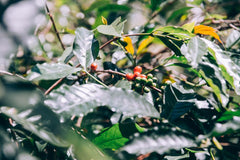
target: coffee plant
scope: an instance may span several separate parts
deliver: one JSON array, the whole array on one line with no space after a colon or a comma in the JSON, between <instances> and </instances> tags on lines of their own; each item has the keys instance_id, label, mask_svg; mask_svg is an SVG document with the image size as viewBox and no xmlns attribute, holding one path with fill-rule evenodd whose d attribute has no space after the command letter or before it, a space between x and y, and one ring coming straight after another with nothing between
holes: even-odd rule
<instances>
[{"instance_id":1,"label":"coffee plant","mask_svg":"<svg viewBox=\"0 0 240 160\"><path fill-rule=\"evenodd\" d=\"M72 1L68 0L50 1L9 0L0 2L1 63L0 68L0 159L7 160L33 160L37 159L50 160L64 159L69 160L79 159L84 160L123 160L127 159L150 160L196 159L201 160L236 160L240 158L240 49L240 38L239 1L207 0L101 0L84 0Z\"/></svg>"}]
</instances>

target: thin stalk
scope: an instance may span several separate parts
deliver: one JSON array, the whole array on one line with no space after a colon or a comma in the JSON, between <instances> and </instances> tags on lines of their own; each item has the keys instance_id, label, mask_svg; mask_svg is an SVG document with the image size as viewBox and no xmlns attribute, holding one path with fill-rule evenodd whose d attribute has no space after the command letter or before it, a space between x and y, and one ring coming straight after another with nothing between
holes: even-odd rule
<instances>
[{"instance_id":1,"label":"thin stalk","mask_svg":"<svg viewBox=\"0 0 240 160\"><path fill-rule=\"evenodd\" d=\"M87 74L97 82L106 88L110 88L109 87L100 81L95 77L88 72L87 71L83 71L87 73L85 74Z\"/></svg>"}]
</instances>

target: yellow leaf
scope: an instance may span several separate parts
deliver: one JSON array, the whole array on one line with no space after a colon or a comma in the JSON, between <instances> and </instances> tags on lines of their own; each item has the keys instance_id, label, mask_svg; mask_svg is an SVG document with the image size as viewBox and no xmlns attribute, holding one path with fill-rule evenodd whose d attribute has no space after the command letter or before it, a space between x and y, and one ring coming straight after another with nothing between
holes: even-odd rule
<instances>
[{"instance_id":1,"label":"yellow leaf","mask_svg":"<svg viewBox=\"0 0 240 160\"><path fill-rule=\"evenodd\" d=\"M137 53L138 54L152 42L154 38L150 36L149 37L143 40L140 44L138 48Z\"/></svg>"},{"instance_id":2,"label":"yellow leaf","mask_svg":"<svg viewBox=\"0 0 240 160\"><path fill-rule=\"evenodd\" d=\"M127 51L128 52L133 55L134 53L134 48L132 44L132 41L130 37L124 37L123 40L127 43L127 47L126 45L125 48Z\"/></svg>"},{"instance_id":3,"label":"yellow leaf","mask_svg":"<svg viewBox=\"0 0 240 160\"><path fill-rule=\"evenodd\" d=\"M195 26L194 29L194 34L199 34L208 35L212 36L216 39L221 43L223 42L221 41L219 36L217 34L215 29L211 27L203 25L197 25L199 26Z\"/></svg>"},{"instance_id":4,"label":"yellow leaf","mask_svg":"<svg viewBox=\"0 0 240 160\"><path fill-rule=\"evenodd\" d=\"M190 32L191 34L195 24L195 22L190 22L192 23L187 23L182 26L182 28L183 28Z\"/></svg>"},{"instance_id":5,"label":"yellow leaf","mask_svg":"<svg viewBox=\"0 0 240 160\"><path fill-rule=\"evenodd\" d=\"M101 15L102 23L105 25L109 24L108 23L106 18L102 16Z\"/></svg>"}]
</instances>

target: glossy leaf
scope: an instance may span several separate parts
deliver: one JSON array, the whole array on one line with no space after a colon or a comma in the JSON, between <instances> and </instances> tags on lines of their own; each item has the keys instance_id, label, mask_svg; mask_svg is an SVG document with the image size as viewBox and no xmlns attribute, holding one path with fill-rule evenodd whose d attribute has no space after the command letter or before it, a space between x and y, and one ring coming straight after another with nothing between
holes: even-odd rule
<instances>
[{"instance_id":1,"label":"glossy leaf","mask_svg":"<svg viewBox=\"0 0 240 160\"><path fill-rule=\"evenodd\" d=\"M217 31L213 28L208 26L202 25L197 25L199 26L195 26L194 29L194 34L199 34L208 35L212 36L216 39L221 43L223 42L220 40L220 38L216 32Z\"/></svg>"},{"instance_id":2,"label":"glossy leaf","mask_svg":"<svg viewBox=\"0 0 240 160\"><path fill-rule=\"evenodd\" d=\"M218 122L230 120L233 118L235 117L233 116L237 116L240 117L240 110L228 110L230 111L225 111L218 120Z\"/></svg>"},{"instance_id":3,"label":"glossy leaf","mask_svg":"<svg viewBox=\"0 0 240 160\"><path fill-rule=\"evenodd\" d=\"M93 141L96 145L103 149L111 149L116 150L123 146L124 146L125 143L129 141L129 139L128 137L137 132L142 132L145 130L137 125L138 124L132 123L124 123L122 124L116 124L109 128L104 129Z\"/></svg>"},{"instance_id":4,"label":"glossy leaf","mask_svg":"<svg viewBox=\"0 0 240 160\"><path fill-rule=\"evenodd\" d=\"M136 116L138 115L154 117L159 117L159 114L152 104L151 104L145 99L140 95L134 92L135 91L126 90L119 88L112 87L108 89L96 84L86 84L84 85L77 85L71 86L63 85L59 88L50 93L47 100L44 102L48 105L58 114L65 119L69 118L73 115L82 116L90 112L95 108L99 106L106 106L114 111L122 113L128 116Z\"/></svg>"},{"instance_id":5,"label":"glossy leaf","mask_svg":"<svg viewBox=\"0 0 240 160\"><path fill-rule=\"evenodd\" d=\"M111 25L99 25L97 28L98 32L102 33L103 34L110 35L114 36L121 37L122 32L123 32L125 22L126 22L126 20L122 22L121 21L121 17L117 18L113 23L112 21Z\"/></svg>"},{"instance_id":6,"label":"glossy leaf","mask_svg":"<svg viewBox=\"0 0 240 160\"><path fill-rule=\"evenodd\" d=\"M93 32L81 27L82 28L77 28L75 32L76 36L73 45L73 54L78 58L79 62L84 69L86 70L97 57L99 52L99 44L97 40L95 38Z\"/></svg>"},{"instance_id":7,"label":"glossy leaf","mask_svg":"<svg viewBox=\"0 0 240 160\"><path fill-rule=\"evenodd\" d=\"M75 68L70 66L66 64L60 63L55 63L49 64L46 63L42 64L38 64L32 68L31 72L27 77L30 81L47 80L53 80L65 77L71 74L81 70L80 68Z\"/></svg>"},{"instance_id":8,"label":"glossy leaf","mask_svg":"<svg viewBox=\"0 0 240 160\"><path fill-rule=\"evenodd\" d=\"M203 38L195 37L193 38L189 41L187 45L183 45L181 48L181 51L184 56L185 56L188 61L192 66L193 68L197 68L198 64L202 61L202 56L207 53L208 49L205 43L206 42L201 39Z\"/></svg>"},{"instance_id":9,"label":"glossy leaf","mask_svg":"<svg viewBox=\"0 0 240 160\"><path fill-rule=\"evenodd\" d=\"M227 38L226 43L226 48L230 48L234 46L235 44L239 43L240 39L240 32L236 30L232 30L232 31Z\"/></svg>"},{"instance_id":10,"label":"glossy leaf","mask_svg":"<svg viewBox=\"0 0 240 160\"><path fill-rule=\"evenodd\" d=\"M155 152L161 155L164 154L170 154L171 156L171 151L179 151L183 148L190 147L198 146L194 140L191 135L176 130L163 127L156 127L156 129L145 132L144 133L136 134L133 137L124 147L119 150L122 151L126 151L130 154L133 154L138 155L150 153Z\"/></svg>"}]
</instances>

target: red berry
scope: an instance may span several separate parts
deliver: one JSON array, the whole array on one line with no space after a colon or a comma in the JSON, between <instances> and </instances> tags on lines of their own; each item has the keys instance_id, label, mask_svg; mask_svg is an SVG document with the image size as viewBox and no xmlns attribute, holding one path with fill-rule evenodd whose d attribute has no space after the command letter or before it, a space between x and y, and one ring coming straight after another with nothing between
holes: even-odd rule
<instances>
[{"instance_id":1,"label":"red berry","mask_svg":"<svg viewBox=\"0 0 240 160\"><path fill-rule=\"evenodd\" d=\"M139 72L134 72L134 78L138 77L140 74Z\"/></svg>"},{"instance_id":2,"label":"red berry","mask_svg":"<svg viewBox=\"0 0 240 160\"><path fill-rule=\"evenodd\" d=\"M143 74L140 74L139 77L143 78L147 78L147 76Z\"/></svg>"},{"instance_id":3,"label":"red berry","mask_svg":"<svg viewBox=\"0 0 240 160\"><path fill-rule=\"evenodd\" d=\"M136 66L133 71L134 73L137 72L142 73L142 67L140 66Z\"/></svg>"},{"instance_id":4,"label":"red berry","mask_svg":"<svg viewBox=\"0 0 240 160\"><path fill-rule=\"evenodd\" d=\"M91 65L91 69L92 71L96 71L97 67L98 67L96 63L94 61Z\"/></svg>"},{"instance_id":5,"label":"red berry","mask_svg":"<svg viewBox=\"0 0 240 160\"><path fill-rule=\"evenodd\" d=\"M126 74L126 78L128 81L132 81L134 78L134 74L130 73L128 73Z\"/></svg>"}]
</instances>

